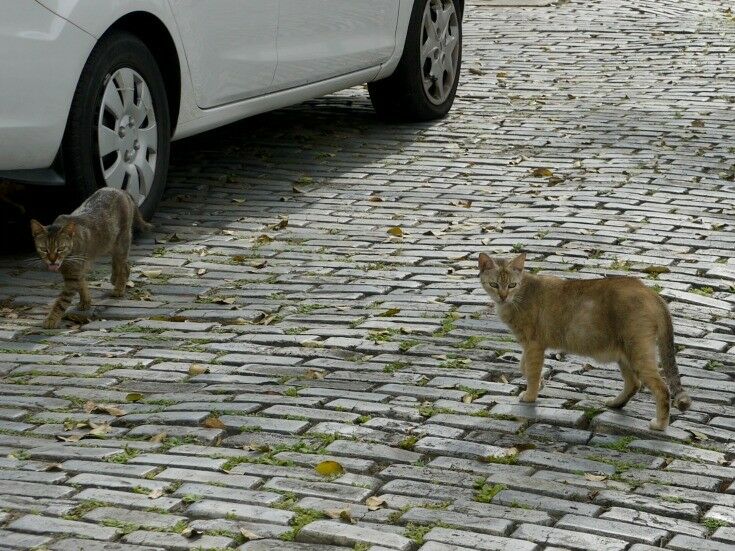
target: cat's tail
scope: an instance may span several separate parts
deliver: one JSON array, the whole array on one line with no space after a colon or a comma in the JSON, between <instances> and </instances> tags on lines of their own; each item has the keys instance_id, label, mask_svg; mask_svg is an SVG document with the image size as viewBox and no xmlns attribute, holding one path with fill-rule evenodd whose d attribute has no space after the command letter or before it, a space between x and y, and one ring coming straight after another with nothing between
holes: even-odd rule
<instances>
[{"instance_id":1,"label":"cat's tail","mask_svg":"<svg viewBox=\"0 0 735 551\"><path fill-rule=\"evenodd\" d=\"M667 304L661 297L658 297L662 308L662 321L658 338L658 342L659 354L664 378L668 384L674 406L681 411L686 411L691 405L691 399L687 392L682 388L679 371L676 362L676 350L674 342L674 332L672 320Z\"/></svg>"},{"instance_id":2,"label":"cat's tail","mask_svg":"<svg viewBox=\"0 0 735 551\"><path fill-rule=\"evenodd\" d=\"M139 233L143 233L152 231L154 227L153 224L148 223L143 217L141 212L132 196L128 193L127 195L132 206L133 210L133 226L135 230Z\"/></svg>"}]
</instances>

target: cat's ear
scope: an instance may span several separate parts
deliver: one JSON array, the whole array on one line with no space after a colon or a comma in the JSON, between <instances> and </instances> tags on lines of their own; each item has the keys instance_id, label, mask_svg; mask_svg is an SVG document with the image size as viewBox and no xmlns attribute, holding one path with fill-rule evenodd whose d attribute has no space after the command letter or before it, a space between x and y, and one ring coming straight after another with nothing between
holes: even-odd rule
<instances>
[{"instance_id":1,"label":"cat's ear","mask_svg":"<svg viewBox=\"0 0 735 551\"><path fill-rule=\"evenodd\" d=\"M479 268L481 272L487 270L492 269L496 267L494 260L488 255L484 253L480 253L479 258Z\"/></svg>"},{"instance_id":2,"label":"cat's ear","mask_svg":"<svg viewBox=\"0 0 735 551\"><path fill-rule=\"evenodd\" d=\"M518 255L510 261L509 266L513 269L517 271L522 272L524 268L525 259L527 254L524 252Z\"/></svg>"},{"instance_id":3,"label":"cat's ear","mask_svg":"<svg viewBox=\"0 0 735 551\"><path fill-rule=\"evenodd\" d=\"M62 233L70 237L73 237L75 233L76 229L76 224L74 221L70 221L61 229L61 233Z\"/></svg>"},{"instance_id":4,"label":"cat's ear","mask_svg":"<svg viewBox=\"0 0 735 551\"><path fill-rule=\"evenodd\" d=\"M31 219L30 224L32 235L35 238L41 235L46 233L46 229L41 223L34 219Z\"/></svg>"}]
</instances>

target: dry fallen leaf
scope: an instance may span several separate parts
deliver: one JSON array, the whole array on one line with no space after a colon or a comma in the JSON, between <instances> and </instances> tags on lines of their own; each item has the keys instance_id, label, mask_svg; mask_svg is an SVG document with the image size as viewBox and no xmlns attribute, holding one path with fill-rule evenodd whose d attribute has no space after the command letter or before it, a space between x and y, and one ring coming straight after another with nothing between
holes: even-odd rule
<instances>
[{"instance_id":1,"label":"dry fallen leaf","mask_svg":"<svg viewBox=\"0 0 735 551\"><path fill-rule=\"evenodd\" d=\"M536 168L531 171L532 176L537 177L549 177L553 176L553 171L547 168L543 168L539 167L540 168Z\"/></svg>"},{"instance_id":2,"label":"dry fallen leaf","mask_svg":"<svg viewBox=\"0 0 735 551\"><path fill-rule=\"evenodd\" d=\"M483 70L480 68L474 67L470 67L469 70L470 73L474 75L483 75L485 74Z\"/></svg>"},{"instance_id":3,"label":"dry fallen leaf","mask_svg":"<svg viewBox=\"0 0 735 551\"><path fill-rule=\"evenodd\" d=\"M161 497L164 493L163 489L160 488L152 490L148 495L148 498L152 499L156 499Z\"/></svg>"},{"instance_id":4,"label":"dry fallen leaf","mask_svg":"<svg viewBox=\"0 0 735 551\"><path fill-rule=\"evenodd\" d=\"M306 379L313 380L317 380L324 379L326 375L324 371L320 370L312 369L310 369L305 372L304 377Z\"/></svg>"},{"instance_id":5,"label":"dry fallen leaf","mask_svg":"<svg viewBox=\"0 0 735 551\"><path fill-rule=\"evenodd\" d=\"M692 121L691 126L694 127L701 128L705 126L705 122L700 119L696 119Z\"/></svg>"},{"instance_id":6,"label":"dry fallen leaf","mask_svg":"<svg viewBox=\"0 0 735 551\"><path fill-rule=\"evenodd\" d=\"M368 510L372 511L380 509L386 503L385 499L380 498L376 496L372 496L367 499L365 503L368 508Z\"/></svg>"},{"instance_id":7,"label":"dry fallen leaf","mask_svg":"<svg viewBox=\"0 0 735 551\"><path fill-rule=\"evenodd\" d=\"M205 366L194 364L195 365L191 365L188 371L189 375L194 376L204 374L209 372L209 368Z\"/></svg>"},{"instance_id":8,"label":"dry fallen leaf","mask_svg":"<svg viewBox=\"0 0 735 551\"><path fill-rule=\"evenodd\" d=\"M467 394L462 397L462 402L464 403L468 403L468 404L473 402L474 398L471 394Z\"/></svg>"},{"instance_id":9,"label":"dry fallen leaf","mask_svg":"<svg viewBox=\"0 0 735 551\"><path fill-rule=\"evenodd\" d=\"M395 226L388 229L387 232L389 234L396 237L401 237L405 236L403 231L400 227L396 226Z\"/></svg>"},{"instance_id":10,"label":"dry fallen leaf","mask_svg":"<svg viewBox=\"0 0 735 551\"><path fill-rule=\"evenodd\" d=\"M345 471L343 467L339 462L329 460L328 461L324 461L316 465L315 468L316 472L324 476L331 476L341 474Z\"/></svg>"},{"instance_id":11,"label":"dry fallen leaf","mask_svg":"<svg viewBox=\"0 0 735 551\"><path fill-rule=\"evenodd\" d=\"M265 536L260 535L246 528L240 528L239 533L244 537L246 542L255 540L264 539Z\"/></svg>"},{"instance_id":12,"label":"dry fallen leaf","mask_svg":"<svg viewBox=\"0 0 735 551\"><path fill-rule=\"evenodd\" d=\"M379 314L378 313L378 317L393 317L397 315L401 310L400 308L390 308L385 311Z\"/></svg>"},{"instance_id":13,"label":"dry fallen leaf","mask_svg":"<svg viewBox=\"0 0 735 551\"><path fill-rule=\"evenodd\" d=\"M670 273L671 270L665 266L652 265L644 268L642 271L648 274L653 275L657 275L666 273Z\"/></svg>"},{"instance_id":14,"label":"dry fallen leaf","mask_svg":"<svg viewBox=\"0 0 735 551\"><path fill-rule=\"evenodd\" d=\"M203 421L203 426L208 428L223 429L225 428L225 424L217 417L213 416L210 416Z\"/></svg>"},{"instance_id":15,"label":"dry fallen leaf","mask_svg":"<svg viewBox=\"0 0 735 551\"><path fill-rule=\"evenodd\" d=\"M285 216L280 219L278 223L269 226L269 229L276 230L281 230L287 227L289 221L287 216Z\"/></svg>"},{"instance_id":16,"label":"dry fallen leaf","mask_svg":"<svg viewBox=\"0 0 735 551\"><path fill-rule=\"evenodd\" d=\"M602 481L607 480L607 476L590 473L584 473L584 478L589 481Z\"/></svg>"},{"instance_id":17,"label":"dry fallen leaf","mask_svg":"<svg viewBox=\"0 0 735 551\"><path fill-rule=\"evenodd\" d=\"M156 434L149 439L149 442L156 443L161 443L166 440L167 436L167 434L163 432L161 433Z\"/></svg>"},{"instance_id":18,"label":"dry fallen leaf","mask_svg":"<svg viewBox=\"0 0 735 551\"><path fill-rule=\"evenodd\" d=\"M496 75L498 79L503 78L507 78L507 72L503 71L498 71Z\"/></svg>"},{"instance_id":19,"label":"dry fallen leaf","mask_svg":"<svg viewBox=\"0 0 735 551\"><path fill-rule=\"evenodd\" d=\"M356 523L352 516L351 512L349 508L343 508L341 509L331 509L325 510L325 514L330 518L340 520L354 524Z\"/></svg>"},{"instance_id":20,"label":"dry fallen leaf","mask_svg":"<svg viewBox=\"0 0 735 551\"><path fill-rule=\"evenodd\" d=\"M92 436L100 437L106 435L112 428L109 423L102 423L98 424L90 422L91 431L88 434Z\"/></svg>"},{"instance_id":21,"label":"dry fallen leaf","mask_svg":"<svg viewBox=\"0 0 735 551\"><path fill-rule=\"evenodd\" d=\"M271 243L274 239L265 234L262 234L255 239L255 244L260 245Z\"/></svg>"},{"instance_id":22,"label":"dry fallen leaf","mask_svg":"<svg viewBox=\"0 0 735 551\"><path fill-rule=\"evenodd\" d=\"M201 268L196 271L198 272L196 272L198 276L201 276L207 273L207 271L205 268Z\"/></svg>"},{"instance_id":23,"label":"dry fallen leaf","mask_svg":"<svg viewBox=\"0 0 735 551\"><path fill-rule=\"evenodd\" d=\"M147 271L142 271L141 274L142 275L147 278L154 278L159 276L163 273L162 272L161 270L145 270Z\"/></svg>"},{"instance_id":24,"label":"dry fallen leaf","mask_svg":"<svg viewBox=\"0 0 735 551\"><path fill-rule=\"evenodd\" d=\"M57 435L56 436L57 439L63 442L79 442L83 437L83 435L74 434L74 435L65 436Z\"/></svg>"},{"instance_id":25,"label":"dry fallen leaf","mask_svg":"<svg viewBox=\"0 0 735 551\"><path fill-rule=\"evenodd\" d=\"M199 529L194 529L190 527L188 527L182 531L181 535L186 538L191 539L201 536L203 534L203 530Z\"/></svg>"},{"instance_id":26,"label":"dry fallen leaf","mask_svg":"<svg viewBox=\"0 0 735 551\"><path fill-rule=\"evenodd\" d=\"M265 268L268 264L266 260L261 261L252 263L251 262L251 267L255 268L256 269L261 269Z\"/></svg>"}]
</instances>

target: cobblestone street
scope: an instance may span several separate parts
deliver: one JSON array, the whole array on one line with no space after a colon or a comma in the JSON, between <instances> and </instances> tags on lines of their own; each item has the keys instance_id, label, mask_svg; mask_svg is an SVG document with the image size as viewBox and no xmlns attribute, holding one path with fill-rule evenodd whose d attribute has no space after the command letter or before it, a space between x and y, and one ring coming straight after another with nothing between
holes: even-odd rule
<instances>
[{"instance_id":1,"label":"cobblestone street","mask_svg":"<svg viewBox=\"0 0 735 551\"><path fill-rule=\"evenodd\" d=\"M734 550L735 538L735 15L716 0L563 1L546 7L492 7L481 0L469 0L465 21L464 70L455 107L446 120L426 125L390 125L375 119L365 88L358 88L175 143L167 194L154 219L155 235L138 240L131 255L132 281L125 300L108 298L110 265L99 263L90 278L96 312L90 323L74 310L60 331L40 329L62 279L26 256L0 258L0 550L126 551L236 548L248 551L562 551ZM494 313L476 276L480 251L507 256L523 250L533 271L573 278L626 275L640 277L668 300L673 315L682 381L694 401L687 414L672 408L672 424L664 434L647 428L655 409L650 393L642 392L622 410L607 410L602 403L623 388L618 367L571 356L547 355L542 394L535 406L520 405L519 346Z\"/></svg>"}]
</instances>

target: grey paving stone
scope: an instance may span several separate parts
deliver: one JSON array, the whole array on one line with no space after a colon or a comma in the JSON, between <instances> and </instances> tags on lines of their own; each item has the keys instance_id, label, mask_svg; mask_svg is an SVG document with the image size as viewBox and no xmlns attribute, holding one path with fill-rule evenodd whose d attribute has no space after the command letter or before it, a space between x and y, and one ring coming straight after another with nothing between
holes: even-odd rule
<instances>
[{"instance_id":1,"label":"grey paving stone","mask_svg":"<svg viewBox=\"0 0 735 551\"><path fill-rule=\"evenodd\" d=\"M473 549L485 551L538 551L539 546L531 542L503 537L492 536L454 529L440 528L434 528L425 535L425 541L455 545L460 543L464 546Z\"/></svg>"},{"instance_id":2,"label":"grey paving stone","mask_svg":"<svg viewBox=\"0 0 735 551\"><path fill-rule=\"evenodd\" d=\"M250 489L254 488L262 483L262 479L258 477L233 474L218 473L209 471L203 471L192 469L185 469L170 467L155 475L155 480L163 480L176 482L184 480L197 483L209 483L221 486Z\"/></svg>"},{"instance_id":3,"label":"grey paving stone","mask_svg":"<svg viewBox=\"0 0 735 551\"><path fill-rule=\"evenodd\" d=\"M76 495L75 499L83 501L93 501L135 509L147 509L154 508L166 511L173 511L181 505L181 500L164 496L153 499L146 495L134 493L104 489L89 488L83 490Z\"/></svg>"},{"instance_id":4,"label":"grey paving stone","mask_svg":"<svg viewBox=\"0 0 735 551\"><path fill-rule=\"evenodd\" d=\"M78 521L68 520L48 517L37 515L25 515L11 523L7 528L24 532L39 534L55 534L74 535L96 540L109 541L116 537L117 533L115 529Z\"/></svg>"},{"instance_id":5,"label":"grey paving stone","mask_svg":"<svg viewBox=\"0 0 735 551\"><path fill-rule=\"evenodd\" d=\"M514 538L533 541L542 544L559 546L582 551L593 549L604 551L622 551L627 548L628 542L619 539L596 535L530 524L523 524L510 536Z\"/></svg>"},{"instance_id":6,"label":"grey paving stone","mask_svg":"<svg viewBox=\"0 0 735 551\"><path fill-rule=\"evenodd\" d=\"M414 449L419 452L454 456L462 458L474 459L478 458L483 459L495 457L504 457L512 454L513 452L507 449L467 441L432 437L425 437L414 444Z\"/></svg>"},{"instance_id":7,"label":"grey paving stone","mask_svg":"<svg viewBox=\"0 0 735 551\"><path fill-rule=\"evenodd\" d=\"M512 490L503 490L494 497L492 501L495 504L510 506L520 505L543 511L549 512L550 514L559 515L570 513L588 516L596 516L603 510L599 507L591 504L571 501Z\"/></svg>"},{"instance_id":8,"label":"grey paving stone","mask_svg":"<svg viewBox=\"0 0 735 551\"><path fill-rule=\"evenodd\" d=\"M636 542L645 543L651 545L659 545L669 536L667 531L618 521L587 517L576 515L565 515L555 524L555 528L565 529L589 534L593 534Z\"/></svg>"},{"instance_id":9,"label":"grey paving stone","mask_svg":"<svg viewBox=\"0 0 735 551\"><path fill-rule=\"evenodd\" d=\"M54 551L162 551L163 548L158 547L131 545L120 543L102 542L90 540L86 540L75 538L67 538L51 544L48 548Z\"/></svg>"},{"instance_id":10,"label":"grey paving stone","mask_svg":"<svg viewBox=\"0 0 735 551\"><path fill-rule=\"evenodd\" d=\"M508 534L511 530L513 526L513 522L502 519L496 519L488 517L481 518L458 512L432 509L413 508L402 515L401 520L402 523L419 525L429 525L441 523L460 529L487 534L503 536Z\"/></svg>"},{"instance_id":11,"label":"grey paving stone","mask_svg":"<svg viewBox=\"0 0 735 551\"><path fill-rule=\"evenodd\" d=\"M143 511L131 510L119 507L98 507L84 514L83 518L90 521L97 521L99 522L111 519L115 521L146 528L157 529L171 529L178 524L187 520L186 517L170 514L163 514L150 511Z\"/></svg>"},{"instance_id":12,"label":"grey paving stone","mask_svg":"<svg viewBox=\"0 0 735 551\"><path fill-rule=\"evenodd\" d=\"M44 535L35 535L9 531L10 530L0 529L0 545L7 546L8 549L31 549L43 546L45 544L51 541L51 537Z\"/></svg>"},{"instance_id":13,"label":"grey paving stone","mask_svg":"<svg viewBox=\"0 0 735 551\"><path fill-rule=\"evenodd\" d=\"M678 518L669 517L632 509L619 507L612 507L602 514L599 518L621 521L627 523L639 524L650 528L664 530L669 532L680 533L697 537L706 537L709 532L703 525Z\"/></svg>"},{"instance_id":14,"label":"grey paving stone","mask_svg":"<svg viewBox=\"0 0 735 551\"><path fill-rule=\"evenodd\" d=\"M291 512L268 508L260 506L230 503L205 499L191 504L185 513L190 516L196 518L217 518L232 517L241 520L252 522L262 522L285 525L289 524L295 515Z\"/></svg>"},{"instance_id":15,"label":"grey paving stone","mask_svg":"<svg viewBox=\"0 0 735 551\"><path fill-rule=\"evenodd\" d=\"M299 534L299 540L308 543L325 543L329 544L353 546L360 543L371 545L377 545L401 551L410 551L413 542L405 537L371 528L350 525L332 521L315 521L305 526Z\"/></svg>"},{"instance_id":16,"label":"grey paving stone","mask_svg":"<svg viewBox=\"0 0 735 551\"><path fill-rule=\"evenodd\" d=\"M408 463L413 463L421 459L422 454L394 448L380 444L374 444L346 441L348 440L338 440L330 444L326 449L327 452L337 455L344 455L350 457L356 457L366 459L373 460L379 463L387 462Z\"/></svg>"},{"instance_id":17,"label":"grey paving stone","mask_svg":"<svg viewBox=\"0 0 735 551\"><path fill-rule=\"evenodd\" d=\"M735 548L735 544L729 544L721 542L695 538L683 535L676 535L667 545L668 548L677 551L690 551L695 549L703 551L733 551Z\"/></svg>"},{"instance_id":18,"label":"grey paving stone","mask_svg":"<svg viewBox=\"0 0 735 551\"><path fill-rule=\"evenodd\" d=\"M299 542L290 542L279 540L267 539L248 542L237 548L240 551L346 551L350 548L338 546L319 544L311 544ZM376 550L375 545L371 549Z\"/></svg>"},{"instance_id":19,"label":"grey paving stone","mask_svg":"<svg viewBox=\"0 0 735 551\"><path fill-rule=\"evenodd\" d=\"M168 549L178 550L199 549L207 549L228 548L233 544L234 540L228 537L203 535L192 540L178 534L146 531L138 530L124 536L123 541L137 545L161 547Z\"/></svg>"}]
</instances>

